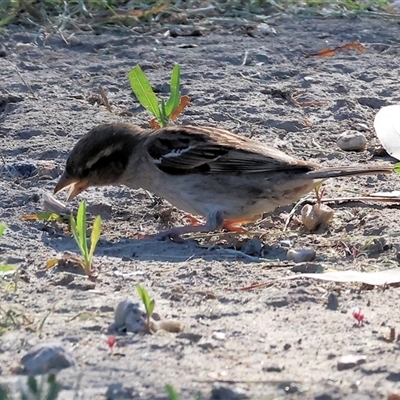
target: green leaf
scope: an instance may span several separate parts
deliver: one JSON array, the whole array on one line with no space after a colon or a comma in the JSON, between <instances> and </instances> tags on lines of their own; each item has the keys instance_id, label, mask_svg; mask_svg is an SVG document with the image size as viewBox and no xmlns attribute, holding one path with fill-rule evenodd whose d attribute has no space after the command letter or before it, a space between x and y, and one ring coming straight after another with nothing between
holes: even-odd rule
<instances>
[{"instance_id":1,"label":"green leaf","mask_svg":"<svg viewBox=\"0 0 400 400\"><path fill-rule=\"evenodd\" d=\"M171 92L165 108L165 116L168 118L179 105L180 101L180 68L178 64L174 67L171 77L170 90Z\"/></svg>"},{"instance_id":2,"label":"green leaf","mask_svg":"<svg viewBox=\"0 0 400 400\"><path fill-rule=\"evenodd\" d=\"M137 286L137 290L140 298L145 308L146 312L146 313L150 318L151 314L149 312L151 308L151 302L150 297L146 289L145 289L138 284Z\"/></svg>"},{"instance_id":3,"label":"green leaf","mask_svg":"<svg viewBox=\"0 0 400 400\"><path fill-rule=\"evenodd\" d=\"M6 225L4 224L0 224L0 239L1 239L6 228Z\"/></svg>"},{"instance_id":4,"label":"green leaf","mask_svg":"<svg viewBox=\"0 0 400 400\"><path fill-rule=\"evenodd\" d=\"M11 400L11 396L9 391L7 387L2 385L0 385L0 400Z\"/></svg>"},{"instance_id":5,"label":"green leaf","mask_svg":"<svg viewBox=\"0 0 400 400\"><path fill-rule=\"evenodd\" d=\"M89 256L89 260L90 264L91 264L95 249L99 240L101 233L101 225L102 221L100 216L97 216L93 224L91 236L90 252Z\"/></svg>"},{"instance_id":6,"label":"green leaf","mask_svg":"<svg viewBox=\"0 0 400 400\"><path fill-rule=\"evenodd\" d=\"M76 223L77 221L77 229L79 236L80 243L80 247L82 252L82 256L84 257L85 263L86 265L88 262L88 254L89 256L87 241L86 232L87 228L86 219L86 202L82 201L79 206L77 216Z\"/></svg>"},{"instance_id":7,"label":"green leaf","mask_svg":"<svg viewBox=\"0 0 400 400\"><path fill-rule=\"evenodd\" d=\"M148 312L148 316L151 317L153 313L155 306L155 301L156 300L152 299L149 304Z\"/></svg>"},{"instance_id":8,"label":"green leaf","mask_svg":"<svg viewBox=\"0 0 400 400\"><path fill-rule=\"evenodd\" d=\"M396 163L394 166L394 172L399 173L400 173L400 163Z\"/></svg>"},{"instance_id":9,"label":"green leaf","mask_svg":"<svg viewBox=\"0 0 400 400\"><path fill-rule=\"evenodd\" d=\"M157 98L146 76L140 67L141 66L135 66L128 74L128 78L130 82L132 90L137 98L141 105L145 108L160 122L161 120L161 114Z\"/></svg>"},{"instance_id":10,"label":"green leaf","mask_svg":"<svg viewBox=\"0 0 400 400\"><path fill-rule=\"evenodd\" d=\"M36 378L33 376L29 376L27 382L27 384L29 388L33 395L38 393L38 388Z\"/></svg>"},{"instance_id":11,"label":"green leaf","mask_svg":"<svg viewBox=\"0 0 400 400\"><path fill-rule=\"evenodd\" d=\"M0 275L2 274L6 274L10 271L15 271L15 267L14 267L11 265L0 265Z\"/></svg>"},{"instance_id":12,"label":"green leaf","mask_svg":"<svg viewBox=\"0 0 400 400\"><path fill-rule=\"evenodd\" d=\"M56 377L55 374L49 374L47 381L49 385L47 394L44 400L56 400L61 390L61 385L56 381Z\"/></svg>"},{"instance_id":13,"label":"green leaf","mask_svg":"<svg viewBox=\"0 0 400 400\"><path fill-rule=\"evenodd\" d=\"M74 238L80 250L81 254L83 254L83 250L81 247L81 243L77 226L75 218L72 216L71 215L70 222L71 230Z\"/></svg>"},{"instance_id":14,"label":"green leaf","mask_svg":"<svg viewBox=\"0 0 400 400\"><path fill-rule=\"evenodd\" d=\"M16 15L10 15L0 20L0 27L2 27L9 24L14 20L15 16Z\"/></svg>"},{"instance_id":15,"label":"green leaf","mask_svg":"<svg viewBox=\"0 0 400 400\"><path fill-rule=\"evenodd\" d=\"M168 394L169 398L169 400L179 400L179 397L176 391L175 390L172 385L168 384L165 387L166 390Z\"/></svg>"}]
</instances>

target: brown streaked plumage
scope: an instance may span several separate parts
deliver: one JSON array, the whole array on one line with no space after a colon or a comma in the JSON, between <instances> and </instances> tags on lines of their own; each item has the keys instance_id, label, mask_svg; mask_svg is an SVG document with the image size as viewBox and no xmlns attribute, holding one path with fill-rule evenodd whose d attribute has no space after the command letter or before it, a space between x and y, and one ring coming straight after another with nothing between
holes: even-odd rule
<instances>
[{"instance_id":1,"label":"brown streaked plumage","mask_svg":"<svg viewBox=\"0 0 400 400\"><path fill-rule=\"evenodd\" d=\"M144 130L137 126L124 123L111 123L95 127L78 141L68 158L65 170L55 189L55 193L70 186L69 201L90 186L101 186L115 184L122 184L133 187L141 187L164 198L177 207L190 213L206 217L206 224L180 227L158 234L158 238L178 236L190 232L205 232L219 229L223 226L231 227L235 224L253 221L261 214L271 211L277 207L295 202L321 182L329 178L355 175L389 173L394 169L389 165L370 165L331 167L324 168L315 163L296 159L274 148L218 128L187 126L172 126L156 130Z\"/></svg>"}]
</instances>

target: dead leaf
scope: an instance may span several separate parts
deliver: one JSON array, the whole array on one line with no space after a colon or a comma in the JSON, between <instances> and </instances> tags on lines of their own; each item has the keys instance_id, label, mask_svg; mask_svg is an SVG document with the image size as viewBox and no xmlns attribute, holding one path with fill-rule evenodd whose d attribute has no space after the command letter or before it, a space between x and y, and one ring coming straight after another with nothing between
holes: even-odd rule
<instances>
[{"instance_id":1,"label":"dead leaf","mask_svg":"<svg viewBox=\"0 0 400 400\"><path fill-rule=\"evenodd\" d=\"M153 129L159 129L160 127L160 126L156 119L155 118L149 121L150 128L151 127Z\"/></svg>"},{"instance_id":2,"label":"dead leaf","mask_svg":"<svg viewBox=\"0 0 400 400\"><path fill-rule=\"evenodd\" d=\"M330 57L334 56L336 52L340 50L351 49L355 49L359 51L359 52L363 52L365 51L365 47L358 41L360 40L356 40L353 42L347 43L341 46L337 46L329 49L330 48L325 48L315 53L313 53L305 54L305 58L308 58L314 56L326 57Z\"/></svg>"},{"instance_id":3,"label":"dead leaf","mask_svg":"<svg viewBox=\"0 0 400 400\"><path fill-rule=\"evenodd\" d=\"M302 278L307 278L325 281L343 283L347 283L356 282L374 286L391 285L400 283L400 268L396 268L387 270L375 272L360 272L355 270L335 271L330 271L322 273L307 273L294 275L253 284L247 287L238 288L244 291L270 286L276 283L287 280L292 280Z\"/></svg>"},{"instance_id":4,"label":"dead leaf","mask_svg":"<svg viewBox=\"0 0 400 400\"><path fill-rule=\"evenodd\" d=\"M53 268L54 266L58 264L59 260L60 259L54 258L49 260L48 260L46 264L46 268L49 269Z\"/></svg>"},{"instance_id":5,"label":"dead leaf","mask_svg":"<svg viewBox=\"0 0 400 400\"><path fill-rule=\"evenodd\" d=\"M21 215L20 218L22 220L37 220L56 221L63 221L63 217L57 214L49 212L43 212L45 213L26 215Z\"/></svg>"},{"instance_id":6,"label":"dead leaf","mask_svg":"<svg viewBox=\"0 0 400 400\"><path fill-rule=\"evenodd\" d=\"M46 266L47 270L52 268L56 265L61 262L71 262L75 263L79 265L85 270L84 265L82 260L75 256L67 253L66 253L61 256L62 257L57 258L53 258L47 261Z\"/></svg>"},{"instance_id":7,"label":"dead leaf","mask_svg":"<svg viewBox=\"0 0 400 400\"><path fill-rule=\"evenodd\" d=\"M154 15L159 13L171 5L167 3L160 5L153 8L149 10L128 10L127 14L126 15L133 17L145 17L150 15Z\"/></svg>"},{"instance_id":8,"label":"dead leaf","mask_svg":"<svg viewBox=\"0 0 400 400\"><path fill-rule=\"evenodd\" d=\"M178 117L190 102L190 97L188 96L181 96L180 102L178 107L174 110L170 117L170 120L173 121Z\"/></svg>"}]
</instances>

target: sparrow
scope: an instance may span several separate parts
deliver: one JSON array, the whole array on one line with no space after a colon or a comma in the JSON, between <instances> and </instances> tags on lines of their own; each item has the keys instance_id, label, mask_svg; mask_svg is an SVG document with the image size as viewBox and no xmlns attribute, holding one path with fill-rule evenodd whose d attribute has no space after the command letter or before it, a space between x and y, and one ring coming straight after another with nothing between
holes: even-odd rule
<instances>
[{"instance_id":1,"label":"sparrow","mask_svg":"<svg viewBox=\"0 0 400 400\"><path fill-rule=\"evenodd\" d=\"M196 126L173 126L152 130L146 130L134 125L119 122L99 125L89 131L78 141L68 157L65 169L54 190L55 194L65 188L70 187L68 202L90 186L121 185L135 188L140 187L168 200L174 206L189 213L206 217L205 223L196 223L163 231L153 236L158 239L179 239L181 235L194 232L210 232L224 228L241 231L238 225L255 221L263 214L272 211L277 207L294 203L322 182L329 178L368 174L387 174L393 172L393 165L371 165L323 167L314 162L297 159L271 146L230 132L220 128Z\"/></svg>"}]
</instances>

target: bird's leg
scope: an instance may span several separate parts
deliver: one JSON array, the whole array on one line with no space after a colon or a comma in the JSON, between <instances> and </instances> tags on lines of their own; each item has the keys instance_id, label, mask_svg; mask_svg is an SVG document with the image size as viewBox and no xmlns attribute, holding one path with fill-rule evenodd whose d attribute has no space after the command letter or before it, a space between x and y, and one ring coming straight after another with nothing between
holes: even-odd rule
<instances>
[{"instance_id":1,"label":"bird's leg","mask_svg":"<svg viewBox=\"0 0 400 400\"><path fill-rule=\"evenodd\" d=\"M261 216L262 215L257 215L252 218L246 218L230 220L224 220L223 224L223 228L228 231L231 232L243 233L247 232L247 230L239 225L243 224L252 223L258 220Z\"/></svg>"},{"instance_id":2,"label":"bird's leg","mask_svg":"<svg viewBox=\"0 0 400 400\"><path fill-rule=\"evenodd\" d=\"M204 224L204 221L201 220L196 217L189 214L185 214L183 218L189 220L190 224L193 226L198 226Z\"/></svg>"},{"instance_id":3,"label":"bird's leg","mask_svg":"<svg viewBox=\"0 0 400 400\"><path fill-rule=\"evenodd\" d=\"M183 243L184 241L180 236L188 233L205 232L210 232L218 230L222 228L223 224L223 217L222 213L217 211L211 214L207 218L206 223L198 225L190 225L179 227L173 228L156 234L148 235L141 235L141 238L149 238L159 240L164 240L168 238L175 242L179 243Z\"/></svg>"}]
</instances>

